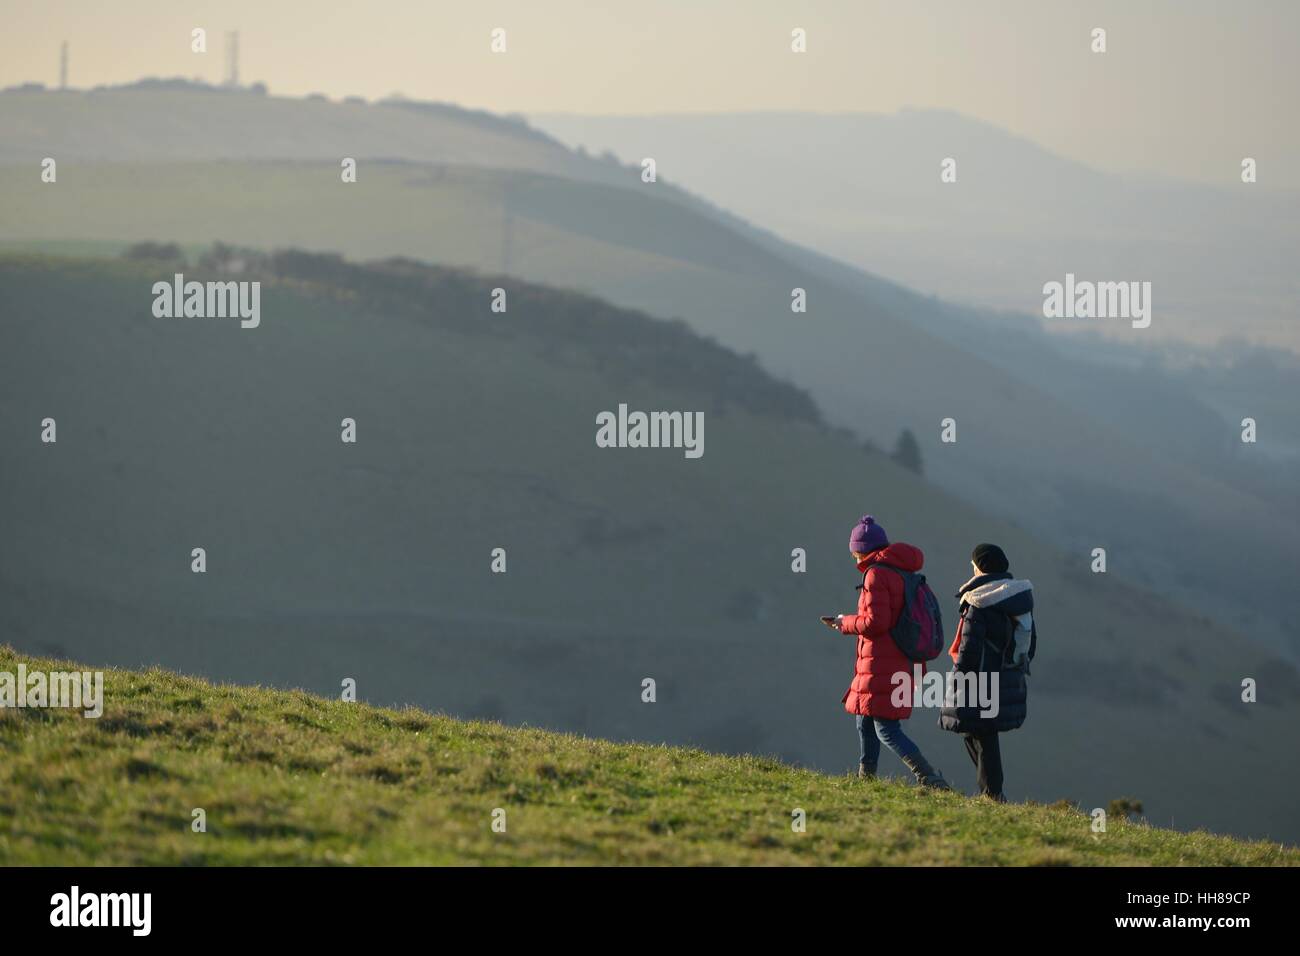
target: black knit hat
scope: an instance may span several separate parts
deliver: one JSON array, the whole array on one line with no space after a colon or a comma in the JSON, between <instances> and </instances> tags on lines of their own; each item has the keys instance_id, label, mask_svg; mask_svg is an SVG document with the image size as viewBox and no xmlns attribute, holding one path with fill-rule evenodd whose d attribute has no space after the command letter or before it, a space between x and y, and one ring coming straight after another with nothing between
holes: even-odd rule
<instances>
[{"instance_id":1,"label":"black knit hat","mask_svg":"<svg viewBox=\"0 0 1300 956\"><path fill-rule=\"evenodd\" d=\"M998 573L1007 572L1009 568L1009 562L1003 550L996 545L988 543L981 543L976 546L972 552L971 559L979 570L984 573Z\"/></svg>"}]
</instances>

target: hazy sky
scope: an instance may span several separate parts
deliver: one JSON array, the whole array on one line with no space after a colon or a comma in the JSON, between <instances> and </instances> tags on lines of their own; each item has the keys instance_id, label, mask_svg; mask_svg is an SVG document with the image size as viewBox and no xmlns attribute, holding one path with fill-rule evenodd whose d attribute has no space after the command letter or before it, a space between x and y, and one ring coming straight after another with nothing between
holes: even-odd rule
<instances>
[{"instance_id":1,"label":"hazy sky","mask_svg":"<svg viewBox=\"0 0 1300 956\"><path fill-rule=\"evenodd\" d=\"M504 112L584 112L613 114L776 109L891 112L903 106L947 108L990 121L1070 157L1109 169L1148 170L1203 180L1235 183L1243 155L1259 161L1260 185L1300 186L1300 2L1293 0L813 0L382 0L348 4L329 0L114 0L0 0L0 86L29 81L57 84L59 41L69 40L72 87L125 82L149 75L223 78L225 31L240 31L241 80L267 82L273 94L382 97L394 93ZM190 30L201 25L209 32L206 56L190 52ZM790 33L797 26L808 31L808 53L790 53ZM1106 28L1108 53L1090 52L1090 30ZM490 30L506 29L507 53L490 53Z\"/></svg>"}]
</instances>

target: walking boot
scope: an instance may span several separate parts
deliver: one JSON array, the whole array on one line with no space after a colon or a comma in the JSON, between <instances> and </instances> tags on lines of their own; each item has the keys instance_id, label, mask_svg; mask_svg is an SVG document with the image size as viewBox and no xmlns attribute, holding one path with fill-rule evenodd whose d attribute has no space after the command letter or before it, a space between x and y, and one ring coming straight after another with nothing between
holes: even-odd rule
<instances>
[{"instance_id":1,"label":"walking boot","mask_svg":"<svg viewBox=\"0 0 1300 956\"><path fill-rule=\"evenodd\" d=\"M941 773L930 765L923 755L919 754L912 756L908 756L901 758L906 766L911 770L920 786L935 790L946 791L951 789Z\"/></svg>"},{"instance_id":2,"label":"walking boot","mask_svg":"<svg viewBox=\"0 0 1300 956\"><path fill-rule=\"evenodd\" d=\"M861 762L858 767L857 775L859 779L875 779L877 775L877 769L875 765L869 765Z\"/></svg>"}]
</instances>

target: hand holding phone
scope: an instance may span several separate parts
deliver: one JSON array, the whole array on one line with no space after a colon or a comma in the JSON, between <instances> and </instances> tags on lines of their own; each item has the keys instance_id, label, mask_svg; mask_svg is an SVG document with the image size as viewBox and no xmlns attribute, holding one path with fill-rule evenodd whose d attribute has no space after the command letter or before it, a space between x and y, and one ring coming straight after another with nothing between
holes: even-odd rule
<instances>
[{"instance_id":1,"label":"hand holding phone","mask_svg":"<svg viewBox=\"0 0 1300 956\"><path fill-rule=\"evenodd\" d=\"M837 618L833 616L822 616L820 619L822 623L831 628L839 630L839 623Z\"/></svg>"}]
</instances>

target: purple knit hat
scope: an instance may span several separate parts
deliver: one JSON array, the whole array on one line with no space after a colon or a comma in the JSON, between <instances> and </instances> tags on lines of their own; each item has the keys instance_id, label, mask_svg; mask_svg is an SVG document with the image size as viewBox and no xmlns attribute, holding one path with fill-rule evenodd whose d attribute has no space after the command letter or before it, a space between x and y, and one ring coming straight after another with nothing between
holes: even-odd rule
<instances>
[{"instance_id":1,"label":"purple knit hat","mask_svg":"<svg viewBox=\"0 0 1300 956\"><path fill-rule=\"evenodd\" d=\"M875 520L872 515L864 515L860 521L852 530L849 543L850 550L857 553L870 553L889 544L885 530Z\"/></svg>"}]
</instances>

